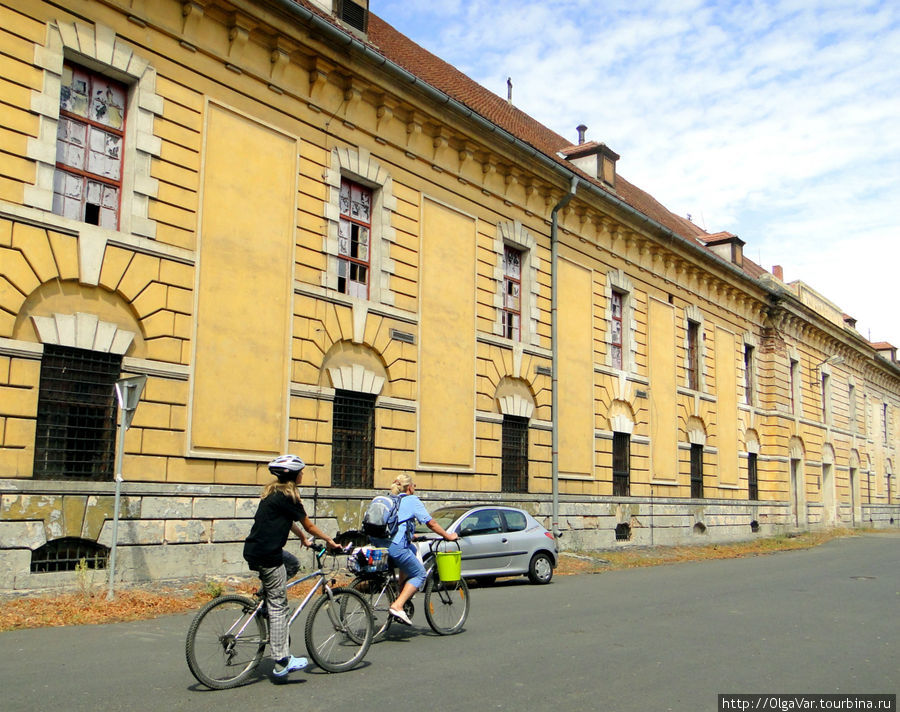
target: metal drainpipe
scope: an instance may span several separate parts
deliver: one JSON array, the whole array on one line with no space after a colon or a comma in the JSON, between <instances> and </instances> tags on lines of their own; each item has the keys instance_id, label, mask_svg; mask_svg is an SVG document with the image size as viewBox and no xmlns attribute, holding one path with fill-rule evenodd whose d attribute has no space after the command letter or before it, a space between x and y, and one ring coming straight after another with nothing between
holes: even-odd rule
<instances>
[{"instance_id":1,"label":"metal drainpipe","mask_svg":"<svg viewBox=\"0 0 900 712\"><path fill-rule=\"evenodd\" d=\"M552 501L551 530L555 537L561 536L558 524L559 511L558 470L559 439L558 430L559 423L558 414L558 292L557 268L558 256L558 212L567 205L575 193L579 180L577 176L572 175L569 191L551 211L551 375L552 385L551 394L552 442L551 455Z\"/></svg>"}]
</instances>

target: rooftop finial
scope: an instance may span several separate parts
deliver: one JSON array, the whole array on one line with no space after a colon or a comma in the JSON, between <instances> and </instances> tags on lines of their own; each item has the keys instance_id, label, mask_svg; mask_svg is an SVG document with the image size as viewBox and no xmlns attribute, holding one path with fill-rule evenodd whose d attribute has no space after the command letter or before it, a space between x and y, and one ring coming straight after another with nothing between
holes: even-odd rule
<instances>
[{"instance_id":1,"label":"rooftop finial","mask_svg":"<svg viewBox=\"0 0 900 712\"><path fill-rule=\"evenodd\" d=\"M510 104L512 104L512 90L513 86L512 82L511 77L508 77L507 82L508 95L507 99Z\"/></svg>"}]
</instances>

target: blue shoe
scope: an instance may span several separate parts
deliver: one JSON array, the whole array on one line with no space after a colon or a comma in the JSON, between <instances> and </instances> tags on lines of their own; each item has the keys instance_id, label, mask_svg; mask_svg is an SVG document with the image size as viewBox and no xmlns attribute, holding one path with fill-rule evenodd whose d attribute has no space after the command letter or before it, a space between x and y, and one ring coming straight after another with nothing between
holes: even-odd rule
<instances>
[{"instance_id":1,"label":"blue shoe","mask_svg":"<svg viewBox=\"0 0 900 712\"><path fill-rule=\"evenodd\" d=\"M273 671L274 677L283 677L292 671L301 670L308 666L308 660L304 657L299 657L289 656L288 658L284 658L276 662Z\"/></svg>"}]
</instances>

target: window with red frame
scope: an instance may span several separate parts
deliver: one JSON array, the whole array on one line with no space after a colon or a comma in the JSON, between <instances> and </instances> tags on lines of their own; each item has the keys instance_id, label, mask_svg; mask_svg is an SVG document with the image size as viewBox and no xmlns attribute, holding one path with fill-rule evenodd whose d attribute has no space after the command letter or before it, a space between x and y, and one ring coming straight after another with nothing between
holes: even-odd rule
<instances>
[{"instance_id":1,"label":"window with red frame","mask_svg":"<svg viewBox=\"0 0 900 712\"><path fill-rule=\"evenodd\" d=\"M623 329L622 323L623 307L623 294L614 290L611 295L610 347L611 363L613 368L622 369L622 351Z\"/></svg>"},{"instance_id":2,"label":"window with red frame","mask_svg":"<svg viewBox=\"0 0 900 712\"><path fill-rule=\"evenodd\" d=\"M503 333L504 337L514 340L520 340L521 326L521 273L523 252L512 247L505 246L503 260L504 279L503 284L503 306L502 311Z\"/></svg>"},{"instance_id":3,"label":"window with red frame","mask_svg":"<svg viewBox=\"0 0 900 712\"><path fill-rule=\"evenodd\" d=\"M53 213L110 229L118 229L121 194L122 168L127 89L123 84L75 65L64 64L60 95L60 113L58 125L56 167L54 182Z\"/></svg>"},{"instance_id":4,"label":"window with red frame","mask_svg":"<svg viewBox=\"0 0 900 712\"><path fill-rule=\"evenodd\" d=\"M687 361L686 365L687 377L687 387L693 390L698 390L700 386L700 356L699 352L700 330L700 324L692 321L688 321L687 330Z\"/></svg>"},{"instance_id":5,"label":"window with red frame","mask_svg":"<svg viewBox=\"0 0 900 712\"><path fill-rule=\"evenodd\" d=\"M342 180L340 194L339 247L338 262L338 291L351 296L368 299L370 260L372 191L348 180Z\"/></svg>"}]
</instances>

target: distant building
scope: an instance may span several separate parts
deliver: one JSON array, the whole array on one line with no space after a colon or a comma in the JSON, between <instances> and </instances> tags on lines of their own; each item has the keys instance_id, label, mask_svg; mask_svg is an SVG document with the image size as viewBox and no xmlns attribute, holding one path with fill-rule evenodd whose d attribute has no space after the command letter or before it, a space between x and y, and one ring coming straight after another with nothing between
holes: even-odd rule
<instances>
[{"instance_id":1,"label":"distant building","mask_svg":"<svg viewBox=\"0 0 900 712\"><path fill-rule=\"evenodd\" d=\"M788 285L748 259L736 234L710 234L670 211L617 173L618 154L579 127L576 143L555 133L401 35L364 5L346 0L131 0L127 2L12 0L0 9L2 97L0 147L0 589L71 584L78 560L103 570L112 540L116 403L112 387L121 376L147 375L147 384L125 441L118 572L127 581L246 571L240 552L271 457L293 451L309 463L304 479L307 508L328 531L356 527L365 502L402 472L412 472L430 504L487 500L516 503L565 533L564 548L737 539L787 530L837 526L897 527L900 372L894 346L868 343L838 307L800 281Z\"/></svg>"}]
</instances>

